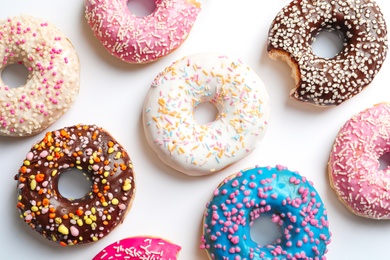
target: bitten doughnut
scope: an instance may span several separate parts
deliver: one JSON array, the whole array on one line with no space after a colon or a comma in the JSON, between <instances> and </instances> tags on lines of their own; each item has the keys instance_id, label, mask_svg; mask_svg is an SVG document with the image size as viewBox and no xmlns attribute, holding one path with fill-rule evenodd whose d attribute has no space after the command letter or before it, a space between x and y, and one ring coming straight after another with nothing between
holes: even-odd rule
<instances>
[{"instance_id":1,"label":"bitten doughnut","mask_svg":"<svg viewBox=\"0 0 390 260\"><path fill-rule=\"evenodd\" d=\"M93 242L103 238L113 230L118 224L122 223L127 212L130 208L135 194L135 183L132 163L126 151L110 134L101 128L93 125L78 125L46 133L45 137L34 145L28 153L15 178L17 182L18 201L17 206L20 212L20 217L33 229L49 240L64 246ZM58 183L62 173L70 169L78 169L90 177L92 183L91 190L82 198L76 199L63 197L58 189Z\"/></svg>"},{"instance_id":2,"label":"bitten doughnut","mask_svg":"<svg viewBox=\"0 0 390 260\"><path fill-rule=\"evenodd\" d=\"M327 212L318 193L309 181L304 177L281 166L273 167L259 167L242 171L225 179L214 192L214 197L208 202L204 216L204 224L201 248L206 249L210 259L325 259L325 254L331 238L327 216ZM272 221L281 228L281 238L269 245L260 245L253 241L250 234L250 228L255 219L263 215L271 217Z\"/></svg>"},{"instance_id":3,"label":"bitten doughnut","mask_svg":"<svg viewBox=\"0 0 390 260\"><path fill-rule=\"evenodd\" d=\"M132 237L120 240L106 247L93 258L93 260L116 259L135 259L168 260L176 260L181 247L165 240L161 238L148 236L142 236L138 237Z\"/></svg>"},{"instance_id":4,"label":"bitten doughnut","mask_svg":"<svg viewBox=\"0 0 390 260\"><path fill-rule=\"evenodd\" d=\"M150 15L143 17L138 17L130 12L127 6L128 0L85 0L85 16L94 33L95 37L99 40L110 54L128 63L146 63L154 61L170 53L178 48L187 38L194 24L200 10L200 4L194 0L155 0L155 9Z\"/></svg>"},{"instance_id":5,"label":"bitten doughnut","mask_svg":"<svg viewBox=\"0 0 390 260\"><path fill-rule=\"evenodd\" d=\"M266 88L256 73L240 60L234 60L225 56L203 53L185 57L175 62L158 75L153 82L145 101L143 113L143 123L147 141L163 162L177 170L189 175L197 176L211 174L221 170L247 156L256 146L263 137L267 128L269 116L269 100ZM197 123L194 117L194 109L203 102L210 102L217 108L218 112L216 119L212 122L204 124Z\"/></svg>"},{"instance_id":6,"label":"bitten doughnut","mask_svg":"<svg viewBox=\"0 0 390 260\"><path fill-rule=\"evenodd\" d=\"M17 16L0 22L0 71L11 64L22 64L28 69L29 73L25 86L13 87L7 86L0 78L0 135L7 136L27 136L36 134L47 128L69 109L78 95L79 91L80 65L76 51L66 36L53 25L36 18L28 16Z\"/></svg>"},{"instance_id":7,"label":"bitten doughnut","mask_svg":"<svg viewBox=\"0 0 390 260\"><path fill-rule=\"evenodd\" d=\"M390 103L380 103L355 115L349 120L345 124L340 130L337 136L331 152L328 164L328 168L331 186L335 191L339 198L350 211L359 216L375 219L390 219L390 181L389 176L390 172L390 168L380 169L379 158L390 151Z\"/></svg>"},{"instance_id":8,"label":"bitten doughnut","mask_svg":"<svg viewBox=\"0 0 390 260\"><path fill-rule=\"evenodd\" d=\"M374 1L368 0L353 0L349 1L339 0L335 1L325 0L312 1L308 0L295 0L282 9L273 21L269 31L267 50L271 58L284 60L292 67L292 75L296 84L290 95L297 100L320 106L331 106L338 105L359 93L372 81L380 69L385 59L387 52L387 29L385 21L380 9ZM344 37L343 50L334 57L329 59L321 58L314 54L311 45L315 38L322 30L339 31Z\"/></svg>"}]
</instances>

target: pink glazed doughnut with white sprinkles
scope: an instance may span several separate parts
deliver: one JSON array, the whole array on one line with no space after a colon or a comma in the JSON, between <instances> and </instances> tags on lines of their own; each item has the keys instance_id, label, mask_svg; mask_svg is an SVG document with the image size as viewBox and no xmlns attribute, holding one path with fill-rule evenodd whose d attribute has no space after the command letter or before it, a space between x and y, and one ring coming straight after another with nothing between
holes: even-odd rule
<instances>
[{"instance_id":1,"label":"pink glazed doughnut with white sprinkles","mask_svg":"<svg viewBox=\"0 0 390 260\"><path fill-rule=\"evenodd\" d=\"M346 122L339 132L334 143L330 156L328 164L330 183L339 198L350 211L359 216L374 219L390 219L390 167L380 169L380 157L390 152L390 103L380 103L359 113Z\"/></svg>"},{"instance_id":2,"label":"pink glazed doughnut with white sprinkles","mask_svg":"<svg viewBox=\"0 0 390 260\"><path fill-rule=\"evenodd\" d=\"M127 6L128 0L85 0L85 16L95 35L110 54L128 63L145 63L154 61L170 53L179 47L186 39L200 11L200 4L194 0L155 0L155 10L150 15L143 17L138 17L130 12Z\"/></svg>"},{"instance_id":3,"label":"pink glazed doughnut with white sprinkles","mask_svg":"<svg viewBox=\"0 0 390 260\"><path fill-rule=\"evenodd\" d=\"M148 236L141 236L137 237L131 237L120 240L113 243L109 245L99 252L92 260L103 260L120 259L137 260L142 259L149 260L176 260L181 249L181 247L166 240L158 237Z\"/></svg>"},{"instance_id":4,"label":"pink glazed doughnut with white sprinkles","mask_svg":"<svg viewBox=\"0 0 390 260\"><path fill-rule=\"evenodd\" d=\"M36 134L47 128L69 109L79 94L80 66L77 54L73 46L64 34L53 25L39 19L27 16L17 16L0 22L0 71L11 64L22 64L28 69L29 75L25 85L15 88L8 86L0 79L0 136L27 136Z\"/></svg>"}]
</instances>

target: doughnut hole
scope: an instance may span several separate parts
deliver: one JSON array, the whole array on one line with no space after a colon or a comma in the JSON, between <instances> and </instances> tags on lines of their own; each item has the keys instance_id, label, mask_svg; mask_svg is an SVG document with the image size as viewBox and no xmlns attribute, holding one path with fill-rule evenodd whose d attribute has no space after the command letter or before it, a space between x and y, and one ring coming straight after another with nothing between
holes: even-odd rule
<instances>
[{"instance_id":1,"label":"doughnut hole","mask_svg":"<svg viewBox=\"0 0 390 260\"><path fill-rule=\"evenodd\" d=\"M12 64L7 64L1 71L1 79L4 84L5 85L11 88L17 88L22 86L26 84L27 81L29 76L29 72L26 66L23 65L23 63L16 63Z\"/></svg>"},{"instance_id":2,"label":"doughnut hole","mask_svg":"<svg viewBox=\"0 0 390 260\"><path fill-rule=\"evenodd\" d=\"M153 13L156 8L155 1L153 0L128 0L127 2L127 6L130 12L136 16L139 17L145 17Z\"/></svg>"},{"instance_id":3,"label":"doughnut hole","mask_svg":"<svg viewBox=\"0 0 390 260\"><path fill-rule=\"evenodd\" d=\"M194 107L194 116L195 122L201 125L203 125L214 122L215 121L218 115L218 110L216 106L212 103L209 101L200 102L200 103Z\"/></svg>"},{"instance_id":4,"label":"doughnut hole","mask_svg":"<svg viewBox=\"0 0 390 260\"><path fill-rule=\"evenodd\" d=\"M61 173L58 182L58 190L61 195L69 200L74 200L84 198L92 189L92 182L89 174L83 172L83 171L73 168Z\"/></svg>"},{"instance_id":5,"label":"doughnut hole","mask_svg":"<svg viewBox=\"0 0 390 260\"><path fill-rule=\"evenodd\" d=\"M329 59L333 58L343 51L344 47L344 43L346 42L345 36L343 32L339 30L329 29L322 29L315 37L314 35L313 41L311 46L314 54L320 57L325 59Z\"/></svg>"},{"instance_id":6,"label":"doughnut hole","mask_svg":"<svg viewBox=\"0 0 390 260\"><path fill-rule=\"evenodd\" d=\"M383 170L390 169L390 152L387 152L385 153L381 156L379 158L379 170Z\"/></svg>"},{"instance_id":7,"label":"doughnut hole","mask_svg":"<svg viewBox=\"0 0 390 260\"><path fill-rule=\"evenodd\" d=\"M254 219L251 223L250 234L253 241L262 246L270 245L275 243L280 243L282 236L281 228L277 221L278 218L277 215L266 214L262 214Z\"/></svg>"}]
</instances>

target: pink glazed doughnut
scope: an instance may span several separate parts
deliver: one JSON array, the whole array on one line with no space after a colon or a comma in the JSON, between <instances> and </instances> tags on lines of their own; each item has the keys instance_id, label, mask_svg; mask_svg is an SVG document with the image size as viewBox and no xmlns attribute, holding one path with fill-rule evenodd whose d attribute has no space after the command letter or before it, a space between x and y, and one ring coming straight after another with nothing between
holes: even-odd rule
<instances>
[{"instance_id":1,"label":"pink glazed doughnut","mask_svg":"<svg viewBox=\"0 0 390 260\"><path fill-rule=\"evenodd\" d=\"M123 239L113 243L109 245L99 252L93 259L94 260L124 259L133 260L145 259L156 260L176 260L181 247L177 245L165 240L161 238L148 236L142 236L138 237L132 237Z\"/></svg>"},{"instance_id":2,"label":"pink glazed doughnut","mask_svg":"<svg viewBox=\"0 0 390 260\"><path fill-rule=\"evenodd\" d=\"M382 155L390 152L390 103L380 103L353 116L341 129L335 141L328 163L328 168L331 186L336 192L339 198L351 212L359 216L374 219L390 219L390 167L381 170L379 160Z\"/></svg>"},{"instance_id":3,"label":"pink glazed doughnut","mask_svg":"<svg viewBox=\"0 0 390 260\"><path fill-rule=\"evenodd\" d=\"M146 63L154 61L170 53L179 47L187 37L200 11L200 4L194 0L155 0L155 9L153 13L145 17L138 17L130 12L127 6L128 0L85 0L85 16L95 35L110 54L128 63Z\"/></svg>"}]
</instances>

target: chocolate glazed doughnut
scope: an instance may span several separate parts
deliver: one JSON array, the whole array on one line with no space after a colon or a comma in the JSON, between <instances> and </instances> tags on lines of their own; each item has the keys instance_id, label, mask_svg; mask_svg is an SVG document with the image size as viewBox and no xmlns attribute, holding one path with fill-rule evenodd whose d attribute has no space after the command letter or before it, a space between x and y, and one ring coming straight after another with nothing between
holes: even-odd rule
<instances>
[{"instance_id":1,"label":"chocolate glazed doughnut","mask_svg":"<svg viewBox=\"0 0 390 260\"><path fill-rule=\"evenodd\" d=\"M28 153L15 178L18 182L17 188L18 194L18 200L17 207L20 212L20 217L33 229L48 239L65 246L91 242L99 240L111 232L118 224L122 223L127 212L131 206L135 191L135 184L132 163L124 148L106 131L96 126L78 125L46 133L45 137L34 145ZM82 198L78 199L64 198L58 190L58 182L62 173L72 168L76 168L90 175L92 182L92 190Z\"/></svg>"},{"instance_id":2,"label":"chocolate glazed doughnut","mask_svg":"<svg viewBox=\"0 0 390 260\"><path fill-rule=\"evenodd\" d=\"M295 0L281 10L277 15L270 27L267 46L267 50L271 58L284 60L293 68L292 75L295 80L296 85L290 95L297 100L320 106L331 106L338 105L359 93L372 81L384 62L387 52L387 27L379 6L374 1L366 0L331 1L327 0ZM314 54L311 45L315 38L322 30L339 31L344 37L343 50L331 59L320 58Z\"/></svg>"}]
</instances>

